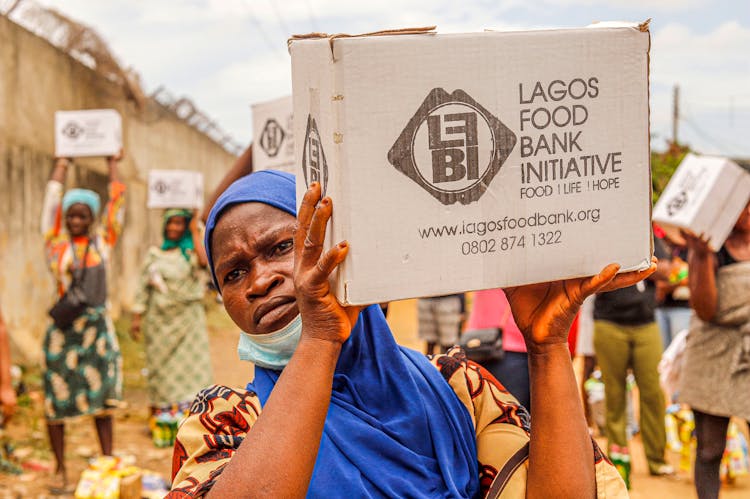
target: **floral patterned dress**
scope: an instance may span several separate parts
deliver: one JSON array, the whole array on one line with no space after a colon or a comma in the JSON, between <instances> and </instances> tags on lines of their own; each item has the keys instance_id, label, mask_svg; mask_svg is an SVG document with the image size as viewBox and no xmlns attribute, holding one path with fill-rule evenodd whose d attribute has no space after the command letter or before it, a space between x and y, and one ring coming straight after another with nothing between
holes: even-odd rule
<instances>
[{"instance_id":1,"label":"floral patterned dress","mask_svg":"<svg viewBox=\"0 0 750 499\"><path fill-rule=\"evenodd\" d=\"M121 398L122 377L120 349L105 302L89 306L68 328L60 329L52 323L46 331L43 346L43 378L45 394L45 411L48 421L55 422L78 416L101 414ZM102 222L91 237L84 236L73 238L63 229L62 197L63 184L51 180L47 185L41 224L44 236L47 261L55 280L58 296L62 296L71 284L73 272L85 266L87 273L99 272L104 273L113 247L121 234L125 186L117 181L109 184L109 201L104 211Z\"/></svg>"},{"instance_id":2,"label":"floral patterned dress","mask_svg":"<svg viewBox=\"0 0 750 499\"><path fill-rule=\"evenodd\" d=\"M187 259L177 250L163 250L152 246L149 250L143 265L132 312L144 314L143 327L148 374L147 378L149 398L152 406L159 407L191 401L200 390L212 384L212 370L204 306L202 302L207 276L205 270L200 267L194 252L189 250Z\"/></svg>"}]
</instances>

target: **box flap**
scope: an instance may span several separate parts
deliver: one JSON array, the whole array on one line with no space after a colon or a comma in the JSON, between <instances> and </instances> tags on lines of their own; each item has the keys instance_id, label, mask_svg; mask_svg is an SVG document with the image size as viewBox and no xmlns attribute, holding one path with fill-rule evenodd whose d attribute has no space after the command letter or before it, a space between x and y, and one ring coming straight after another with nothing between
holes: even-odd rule
<instances>
[{"instance_id":1,"label":"box flap","mask_svg":"<svg viewBox=\"0 0 750 499\"><path fill-rule=\"evenodd\" d=\"M431 26L394 29L377 31L373 32L357 34L347 34L345 33L331 34L316 32L305 34L293 35L287 40L288 48L295 41L328 38L332 53L333 55L333 44L335 39L346 38L355 38L375 36L407 35L426 34L436 34L436 25Z\"/></svg>"},{"instance_id":2,"label":"box flap","mask_svg":"<svg viewBox=\"0 0 750 499\"><path fill-rule=\"evenodd\" d=\"M625 27L637 29L642 32L648 32L651 19L650 18L640 23L621 21L595 21L591 24L586 27L588 28L621 28Z\"/></svg>"}]
</instances>

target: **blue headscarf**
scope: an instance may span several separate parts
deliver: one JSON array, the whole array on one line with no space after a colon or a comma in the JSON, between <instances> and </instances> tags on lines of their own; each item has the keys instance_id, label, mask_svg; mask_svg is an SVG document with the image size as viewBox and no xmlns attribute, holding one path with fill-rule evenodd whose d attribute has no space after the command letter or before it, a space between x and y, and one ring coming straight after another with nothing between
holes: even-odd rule
<instances>
[{"instance_id":1,"label":"blue headscarf","mask_svg":"<svg viewBox=\"0 0 750 499\"><path fill-rule=\"evenodd\" d=\"M101 204L99 195L92 190L75 188L67 191L63 197L62 204L63 213L66 213L73 204L81 203L89 207L93 217L97 217L99 213Z\"/></svg>"},{"instance_id":2,"label":"blue headscarf","mask_svg":"<svg viewBox=\"0 0 750 499\"><path fill-rule=\"evenodd\" d=\"M479 492L478 465L475 430L468 411L439 372L422 354L397 345L379 306L373 304L362 312L349 338L344 344L335 370L330 404L307 497L452 497L475 497ZM228 206L246 202L263 202L292 214L296 213L294 177L280 172L262 171L238 180L220 197L209 216L206 235L206 249L211 263L211 234L222 213ZM255 379L246 387L257 394L262 405L266 403L281 372L255 366Z\"/></svg>"},{"instance_id":3,"label":"blue headscarf","mask_svg":"<svg viewBox=\"0 0 750 499\"><path fill-rule=\"evenodd\" d=\"M175 248L179 248L184 258L189 261L190 257L188 251L194 251L195 248L191 231L189 229L189 225L194 214L190 210L182 209L169 209L165 211L163 218L163 241L161 247L162 250L169 250ZM179 216L185 218L185 229L179 240L173 241L166 238L166 227L169 220L175 216Z\"/></svg>"},{"instance_id":4,"label":"blue headscarf","mask_svg":"<svg viewBox=\"0 0 750 499\"><path fill-rule=\"evenodd\" d=\"M294 175L284 172L272 170L262 170L240 178L230 185L220 196L210 211L205 230L205 245L208 263L216 289L220 289L215 273L211 247L211 239L218 220L225 211L233 205L252 202L258 202L270 205L296 217L296 188Z\"/></svg>"}]
</instances>

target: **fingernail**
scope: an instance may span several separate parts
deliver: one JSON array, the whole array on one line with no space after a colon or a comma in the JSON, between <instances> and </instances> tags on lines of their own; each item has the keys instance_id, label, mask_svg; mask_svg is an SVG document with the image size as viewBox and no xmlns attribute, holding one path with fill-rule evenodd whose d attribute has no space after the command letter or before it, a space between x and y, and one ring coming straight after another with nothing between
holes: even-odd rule
<instances>
[{"instance_id":1,"label":"fingernail","mask_svg":"<svg viewBox=\"0 0 750 499\"><path fill-rule=\"evenodd\" d=\"M330 199L326 197L327 198L325 198L321 200L321 204L326 206L330 204Z\"/></svg>"},{"instance_id":2,"label":"fingernail","mask_svg":"<svg viewBox=\"0 0 750 499\"><path fill-rule=\"evenodd\" d=\"M338 244L339 248L344 249L348 247L348 243L347 241L343 241Z\"/></svg>"},{"instance_id":3,"label":"fingernail","mask_svg":"<svg viewBox=\"0 0 750 499\"><path fill-rule=\"evenodd\" d=\"M314 188L318 186L318 182L316 181L315 181L311 183L309 187L310 187L310 189Z\"/></svg>"}]
</instances>

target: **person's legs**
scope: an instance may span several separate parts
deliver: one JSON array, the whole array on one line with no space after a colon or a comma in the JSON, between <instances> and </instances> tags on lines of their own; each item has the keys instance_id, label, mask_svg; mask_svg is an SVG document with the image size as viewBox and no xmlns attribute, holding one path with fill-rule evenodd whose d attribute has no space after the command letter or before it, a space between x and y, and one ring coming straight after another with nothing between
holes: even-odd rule
<instances>
[{"instance_id":1,"label":"person's legs","mask_svg":"<svg viewBox=\"0 0 750 499\"><path fill-rule=\"evenodd\" d=\"M418 334L421 339L426 342L426 354L430 355L434 354L438 341L438 337L437 324L434 311L433 299L427 298L423 298L417 300L418 312Z\"/></svg>"},{"instance_id":2,"label":"person's legs","mask_svg":"<svg viewBox=\"0 0 750 499\"><path fill-rule=\"evenodd\" d=\"M65 427L64 423L51 423L47 422L47 429L50 442L56 461L56 473L65 472L64 447L64 431Z\"/></svg>"},{"instance_id":3,"label":"person's legs","mask_svg":"<svg viewBox=\"0 0 750 499\"><path fill-rule=\"evenodd\" d=\"M729 422L729 417L711 415L694 410L695 425L697 442L697 446L695 466L695 478L696 490L700 499L717 498L720 486L720 465L726 443L726 434Z\"/></svg>"},{"instance_id":4,"label":"person's legs","mask_svg":"<svg viewBox=\"0 0 750 499\"><path fill-rule=\"evenodd\" d=\"M457 296L448 296L435 299L435 307L434 311L440 345L443 353L453 346L457 344L459 339L459 331L462 317L461 310L461 298Z\"/></svg>"},{"instance_id":5,"label":"person's legs","mask_svg":"<svg viewBox=\"0 0 750 499\"><path fill-rule=\"evenodd\" d=\"M606 430L609 446L616 446L626 448L628 444L626 432L626 379L631 347L626 333L619 325L606 321L595 321L594 330L594 346L605 386Z\"/></svg>"},{"instance_id":6,"label":"person's legs","mask_svg":"<svg viewBox=\"0 0 750 499\"><path fill-rule=\"evenodd\" d=\"M696 489L699 499L718 499L720 484L720 465L726 443L726 434L729 422L729 417L711 415L694 410L695 428L697 443L696 459L694 469L694 477Z\"/></svg>"},{"instance_id":7,"label":"person's legs","mask_svg":"<svg viewBox=\"0 0 750 499\"><path fill-rule=\"evenodd\" d=\"M654 322L643 326L636 326L629 328L634 346L632 366L640 397L640 424L643 443L649 467L649 471L653 474L662 474L668 471L664 466L665 462L666 433L665 426L665 404L664 395L659 382L658 366L662 353L662 339L658 325Z\"/></svg>"},{"instance_id":8,"label":"person's legs","mask_svg":"<svg viewBox=\"0 0 750 499\"><path fill-rule=\"evenodd\" d=\"M657 307L655 310L655 319L658 325L662 340L663 348L666 349L671 342L673 338L672 330L670 320L669 308L665 307Z\"/></svg>"},{"instance_id":9,"label":"person's legs","mask_svg":"<svg viewBox=\"0 0 750 499\"><path fill-rule=\"evenodd\" d=\"M102 454L106 456L112 456L113 440L113 419L111 415L102 415L94 418L95 425L99 441Z\"/></svg>"},{"instance_id":10,"label":"person's legs","mask_svg":"<svg viewBox=\"0 0 750 499\"><path fill-rule=\"evenodd\" d=\"M68 485L66 468L65 464L64 447L64 439L65 425L61 422L47 422L47 429L50 442L56 461L55 479L50 484L51 492L56 493L64 492Z\"/></svg>"}]
</instances>

